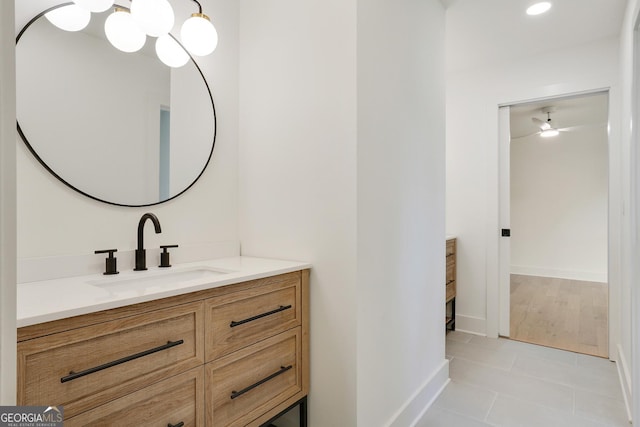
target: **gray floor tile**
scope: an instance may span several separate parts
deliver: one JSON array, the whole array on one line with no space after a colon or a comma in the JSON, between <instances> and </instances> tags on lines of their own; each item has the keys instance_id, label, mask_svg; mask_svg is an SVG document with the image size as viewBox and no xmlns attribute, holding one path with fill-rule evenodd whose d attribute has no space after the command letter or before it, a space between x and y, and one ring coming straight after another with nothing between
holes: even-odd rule
<instances>
[{"instance_id":1,"label":"gray floor tile","mask_svg":"<svg viewBox=\"0 0 640 427\"><path fill-rule=\"evenodd\" d=\"M606 425L596 421L574 416L573 414L542 407L530 402L506 396L499 395L489 414L487 421L490 423L506 427L603 427Z\"/></svg>"},{"instance_id":2,"label":"gray floor tile","mask_svg":"<svg viewBox=\"0 0 640 427\"><path fill-rule=\"evenodd\" d=\"M446 339L447 341L451 341L462 342L467 343L472 339L473 335L456 331L450 331L446 333Z\"/></svg>"},{"instance_id":3,"label":"gray floor tile","mask_svg":"<svg viewBox=\"0 0 640 427\"><path fill-rule=\"evenodd\" d=\"M518 356L514 364L513 372L527 375L543 379L548 381L570 386L601 394L621 400L623 399L618 377L617 371L601 368L595 369L583 366L568 366L561 362L539 359L535 357L523 356Z\"/></svg>"},{"instance_id":4,"label":"gray floor tile","mask_svg":"<svg viewBox=\"0 0 640 427\"><path fill-rule=\"evenodd\" d=\"M594 393L580 390L576 390L575 413L587 418L597 420L612 426L629 427L629 424L624 403L623 401Z\"/></svg>"},{"instance_id":5,"label":"gray floor tile","mask_svg":"<svg viewBox=\"0 0 640 427\"><path fill-rule=\"evenodd\" d=\"M573 388L553 383L532 377L508 372L482 365L466 360L455 358L450 365L450 377L454 380L516 398L533 402L547 407L565 411L573 411Z\"/></svg>"},{"instance_id":6,"label":"gray floor tile","mask_svg":"<svg viewBox=\"0 0 640 427\"><path fill-rule=\"evenodd\" d=\"M475 427L490 426L513 427L629 427L626 411L620 388L616 365L608 360L505 339L493 339L457 332L447 333L446 352L449 360L451 382L427 412L417 427Z\"/></svg>"},{"instance_id":7,"label":"gray floor tile","mask_svg":"<svg viewBox=\"0 0 640 427\"><path fill-rule=\"evenodd\" d=\"M608 359L592 356L581 354L577 354L577 366L593 369L603 370L607 372L617 373L616 364Z\"/></svg>"},{"instance_id":8,"label":"gray floor tile","mask_svg":"<svg viewBox=\"0 0 640 427\"><path fill-rule=\"evenodd\" d=\"M469 385L452 380L440 396L434 403L434 406L474 418L480 420L485 419L496 396L496 393L485 389Z\"/></svg>"},{"instance_id":9,"label":"gray floor tile","mask_svg":"<svg viewBox=\"0 0 640 427\"><path fill-rule=\"evenodd\" d=\"M513 349L517 351L518 353L547 360L563 363L569 365L577 365L576 353L528 343L513 340L509 340Z\"/></svg>"},{"instance_id":10,"label":"gray floor tile","mask_svg":"<svg viewBox=\"0 0 640 427\"><path fill-rule=\"evenodd\" d=\"M417 423L415 427L486 427L491 425L468 417L463 415L454 413L438 407L432 407L422 419Z\"/></svg>"},{"instance_id":11,"label":"gray floor tile","mask_svg":"<svg viewBox=\"0 0 640 427\"><path fill-rule=\"evenodd\" d=\"M516 356L515 352L503 349L492 349L476 345L471 342L465 343L452 341L446 344L446 354L455 358L461 358L493 367L504 370L510 370L515 360Z\"/></svg>"}]
</instances>

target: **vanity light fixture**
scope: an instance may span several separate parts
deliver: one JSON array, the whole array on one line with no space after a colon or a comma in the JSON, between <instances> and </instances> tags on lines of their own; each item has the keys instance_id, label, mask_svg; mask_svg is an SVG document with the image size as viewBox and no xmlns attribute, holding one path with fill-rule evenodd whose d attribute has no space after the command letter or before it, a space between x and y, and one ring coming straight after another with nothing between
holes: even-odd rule
<instances>
[{"instance_id":1,"label":"vanity light fixture","mask_svg":"<svg viewBox=\"0 0 640 427\"><path fill-rule=\"evenodd\" d=\"M146 34L136 25L127 9L116 7L114 13L109 16L105 22L105 33L107 38L112 45L121 51L129 53L135 52L139 50L144 46L146 39Z\"/></svg>"},{"instance_id":2,"label":"vanity light fixture","mask_svg":"<svg viewBox=\"0 0 640 427\"><path fill-rule=\"evenodd\" d=\"M70 4L65 6L51 10L45 14L46 18L55 26L66 31L75 32L83 29L89 24L91 12L75 4Z\"/></svg>"},{"instance_id":3,"label":"vanity light fixture","mask_svg":"<svg viewBox=\"0 0 640 427\"><path fill-rule=\"evenodd\" d=\"M166 0L131 0L131 15L138 26L148 35L154 37L159 37L169 33L169 31L173 28L175 20L175 16L170 3Z\"/></svg>"},{"instance_id":4,"label":"vanity light fixture","mask_svg":"<svg viewBox=\"0 0 640 427\"><path fill-rule=\"evenodd\" d=\"M527 15L533 16L542 14L548 11L551 7L552 6L550 2L540 2L534 4L529 7L528 7L526 11Z\"/></svg>"},{"instance_id":5,"label":"vanity light fixture","mask_svg":"<svg viewBox=\"0 0 640 427\"><path fill-rule=\"evenodd\" d=\"M186 64L189 60L189 56L185 50L176 41L171 35L166 34L157 38L155 46L157 56L167 66L174 68L179 68Z\"/></svg>"},{"instance_id":6,"label":"vanity light fixture","mask_svg":"<svg viewBox=\"0 0 640 427\"><path fill-rule=\"evenodd\" d=\"M174 11L168 0L131 0L130 9L116 5L113 12L105 22L105 34L110 43L116 48L127 53L136 52L144 46L147 36L156 37L156 52L160 60L170 67L181 67L189 61L189 53L196 56L205 56L210 54L216 49L218 42L218 34L209 17L203 13L202 6L198 0L190 0L197 4L198 12L192 14L182 25L180 33L182 46L169 34L175 23ZM89 23L91 12L101 12L109 9L114 4L114 0L74 0L73 4L57 8L47 13L47 18L56 26L67 31L79 31Z\"/></svg>"},{"instance_id":7,"label":"vanity light fixture","mask_svg":"<svg viewBox=\"0 0 640 427\"><path fill-rule=\"evenodd\" d=\"M207 15L202 12L201 4L195 0L191 0L197 3L199 9L199 13L193 13L190 18L185 21L181 28L181 40L188 51L197 56L206 56L213 52L217 46L218 40L217 32Z\"/></svg>"}]
</instances>

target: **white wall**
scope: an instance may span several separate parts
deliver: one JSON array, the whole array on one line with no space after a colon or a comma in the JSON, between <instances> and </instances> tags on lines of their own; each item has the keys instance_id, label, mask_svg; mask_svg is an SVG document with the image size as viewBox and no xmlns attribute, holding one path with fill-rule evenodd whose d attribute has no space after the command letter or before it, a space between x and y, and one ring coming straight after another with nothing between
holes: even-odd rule
<instances>
[{"instance_id":1,"label":"white wall","mask_svg":"<svg viewBox=\"0 0 640 427\"><path fill-rule=\"evenodd\" d=\"M628 407L634 420L640 419L640 348L639 332L640 292L638 292L638 281L640 277L640 230L638 226L640 217L640 187L638 183L639 159L637 122L639 117L638 102L638 77L634 75L634 66L640 54L640 47L634 33L640 11L640 0L629 0L621 33L620 43L621 111L621 161L620 166L623 185L621 189L623 209L622 216L621 297L621 307L619 315L621 330L618 351L619 368Z\"/></svg>"},{"instance_id":2,"label":"white wall","mask_svg":"<svg viewBox=\"0 0 640 427\"><path fill-rule=\"evenodd\" d=\"M525 60L462 71L447 75L447 232L458 236L457 271L457 328L495 336L498 330L498 241L499 237L498 204L498 106L547 97L552 97L610 87L610 139L609 168L610 172L609 249L610 271L609 276L611 304L617 304L619 284L620 194L618 122L619 118L618 55L618 39L612 38L566 50L554 51ZM616 328L617 309L611 311L612 327ZM611 344L618 343L617 332L612 331Z\"/></svg>"},{"instance_id":3,"label":"white wall","mask_svg":"<svg viewBox=\"0 0 640 427\"><path fill-rule=\"evenodd\" d=\"M241 1L240 56L240 226L243 255L306 259L313 264L311 279L311 366L310 425L335 426L409 425L447 378L443 336L444 263L443 184L443 8L437 0L425 2L403 1L401 7L390 1L362 2L339 0L299 2L292 0L269 2L246 0Z\"/></svg>"},{"instance_id":4,"label":"white wall","mask_svg":"<svg viewBox=\"0 0 640 427\"><path fill-rule=\"evenodd\" d=\"M16 286L16 237L15 226L16 222L15 147L15 83L14 30L14 2L0 2L0 51L4 53L0 58L0 405L14 405L16 401Z\"/></svg>"},{"instance_id":5,"label":"white wall","mask_svg":"<svg viewBox=\"0 0 640 427\"><path fill-rule=\"evenodd\" d=\"M445 245L444 214L445 190L444 125L444 9L438 1L388 0L358 2L358 66L357 241L357 388L358 426L394 425L399 427L410 426L448 376L448 368L444 359L444 263Z\"/></svg>"},{"instance_id":6,"label":"white wall","mask_svg":"<svg viewBox=\"0 0 640 427\"><path fill-rule=\"evenodd\" d=\"M510 144L511 232L511 273L601 282L607 282L607 264L608 152L607 127L603 124L596 126L587 126L564 132L553 138L543 139L536 135L515 139Z\"/></svg>"},{"instance_id":7,"label":"white wall","mask_svg":"<svg viewBox=\"0 0 640 427\"><path fill-rule=\"evenodd\" d=\"M311 426L356 426L356 193L356 1L335 0L281 1L241 0L240 5L240 190L239 195L242 254L247 255L307 260L313 264L311 272L311 382L309 413Z\"/></svg>"},{"instance_id":8,"label":"white wall","mask_svg":"<svg viewBox=\"0 0 640 427\"><path fill-rule=\"evenodd\" d=\"M179 244L180 248L175 251L177 258L190 247L238 240L237 212L237 198L238 162L237 157L238 107L238 6L232 2L205 0L202 5L207 14L213 17L221 41L213 55L197 59L211 88L218 114L218 133L212 161L200 180L185 194L167 203L145 208L129 208L108 205L91 200L69 189L44 170L28 151L21 140L17 137L18 201L18 254L19 258L67 255L90 255L95 257L99 269L103 262L97 255L91 255L95 249L118 248L120 252L132 250L136 245L136 229L138 220L144 212L155 212L162 224L163 234L146 233L145 246L152 248L162 244ZM41 0L16 3L16 26L18 30L33 16L44 8L43 4L56 4L56 1ZM176 17L189 16L194 6L189 2L173 1ZM182 20L178 18L176 25L181 25ZM124 253L119 261L124 261ZM126 254L127 262L131 254Z\"/></svg>"}]
</instances>

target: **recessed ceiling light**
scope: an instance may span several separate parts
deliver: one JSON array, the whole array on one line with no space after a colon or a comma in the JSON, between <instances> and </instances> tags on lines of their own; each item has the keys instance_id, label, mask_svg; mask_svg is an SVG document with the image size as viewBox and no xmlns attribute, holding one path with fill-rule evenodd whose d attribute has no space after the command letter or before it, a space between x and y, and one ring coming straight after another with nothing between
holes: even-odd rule
<instances>
[{"instance_id":1,"label":"recessed ceiling light","mask_svg":"<svg viewBox=\"0 0 640 427\"><path fill-rule=\"evenodd\" d=\"M547 12L551 7L552 6L550 2L540 2L530 6L526 11L527 14L532 16L541 14Z\"/></svg>"}]
</instances>

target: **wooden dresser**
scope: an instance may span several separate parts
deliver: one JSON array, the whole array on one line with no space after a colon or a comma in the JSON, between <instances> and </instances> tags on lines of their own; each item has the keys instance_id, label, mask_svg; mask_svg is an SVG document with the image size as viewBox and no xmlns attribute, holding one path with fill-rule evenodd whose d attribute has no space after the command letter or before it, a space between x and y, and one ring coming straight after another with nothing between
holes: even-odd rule
<instances>
[{"instance_id":1,"label":"wooden dresser","mask_svg":"<svg viewBox=\"0 0 640 427\"><path fill-rule=\"evenodd\" d=\"M18 405L63 405L65 426L158 425L174 427L201 426L230 427L266 425L284 411L296 405L301 405L301 425L306 422L306 398L309 386L309 269L195 292L177 296L20 328L18 332Z\"/></svg>"},{"instance_id":2,"label":"wooden dresser","mask_svg":"<svg viewBox=\"0 0 640 427\"><path fill-rule=\"evenodd\" d=\"M445 304L447 305L446 310L446 329L455 330L455 316L456 282L456 238L448 238L446 241L446 294Z\"/></svg>"}]
</instances>

